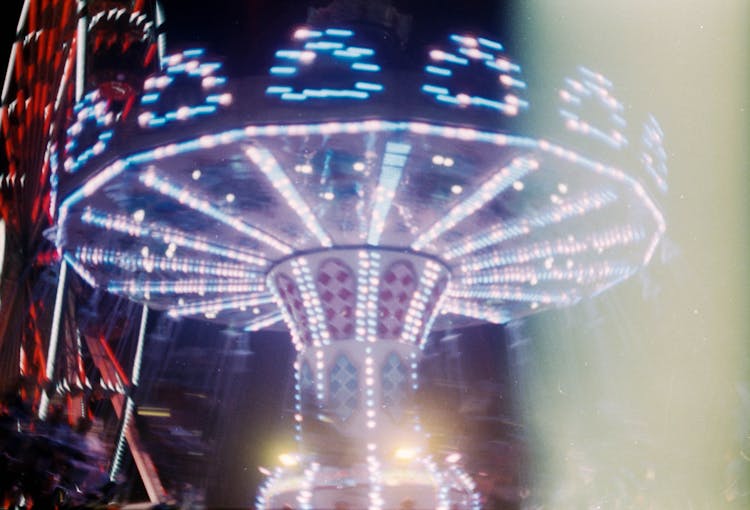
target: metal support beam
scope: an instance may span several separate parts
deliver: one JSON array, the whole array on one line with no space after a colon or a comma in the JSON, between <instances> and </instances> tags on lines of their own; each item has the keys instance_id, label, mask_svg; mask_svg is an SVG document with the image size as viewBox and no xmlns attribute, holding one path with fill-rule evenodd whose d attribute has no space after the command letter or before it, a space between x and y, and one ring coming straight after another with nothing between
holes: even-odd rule
<instances>
[{"instance_id":1,"label":"metal support beam","mask_svg":"<svg viewBox=\"0 0 750 510\"><path fill-rule=\"evenodd\" d=\"M54 377L54 371L60 332L60 326L62 318L62 311L65 295L67 276L67 264L65 259L61 259L57 290L53 314L49 345L48 349L45 376L46 383L52 382ZM41 420L45 420L48 414L49 400L49 396L47 388L43 388L38 412L38 416Z\"/></svg>"},{"instance_id":2,"label":"metal support beam","mask_svg":"<svg viewBox=\"0 0 750 510\"><path fill-rule=\"evenodd\" d=\"M115 481L118 475L126 442L127 443L148 495L150 502L157 503L163 501L166 495L155 467L150 457L143 448L136 430L132 425L133 416L136 406L131 394L137 387L140 377L140 369L145 341L148 316L148 309L144 304L142 312L137 344L134 359L130 392L127 396L119 395L113 395L111 400L116 412L121 420L121 425L109 474L110 480Z\"/></svg>"},{"instance_id":3,"label":"metal support beam","mask_svg":"<svg viewBox=\"0 0 750 510\"><path fill-rule=\"evenodd\" d=\"M82 100L85 90L86 53L87 31L86 0L78 0L78 14L79 16L77 28L76 53L76 76L75 89L76 103Z\"/></svg>"},{"instance_id":4,"label":"metal support beam","mask_svg":"<svg viewBox=\"0 0 750 510\"><path fill-rule=\"evenodd\" d=\"M166 56L166 33L164 25L165 21L164 9L160 1L156 0L155 5L155 30L157 37L157 47L159 62L159 68L163 69L165 54Z\"/></svg>"}]
</instances>

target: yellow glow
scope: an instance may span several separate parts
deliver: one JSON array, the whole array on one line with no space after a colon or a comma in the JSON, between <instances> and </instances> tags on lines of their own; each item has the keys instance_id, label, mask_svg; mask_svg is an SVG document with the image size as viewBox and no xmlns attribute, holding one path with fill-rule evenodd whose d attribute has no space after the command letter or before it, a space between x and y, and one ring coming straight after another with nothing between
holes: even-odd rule
<instances>
[{"instance_id":1,"label":"yellow glow","mask_svg":"<svg viewBox=\"0 0 750 510\"><path fill-rule=\"evenodd\" d=\"M159 417L166 418L171 417L171 411L167 408L162 408L142 407L137 410L137 414L141 416L154 417Z\"/></svg>"},{"instance_id":2,"label":"yellow glow","mask_svg":"<svg viewBox=\"0 0 750 510\"><path fill-rule=\"evenodd\" d=\"M295 454L283 453L278 456L279 460L283 466L288 467L296 466L299 462L299 457Z\"/></svg>"},{"instance_id":3,"label":"yellow glow","mask_svg":"<svg viewBox=\"0 0 750 510\"><path fill-rule=\"evenodd\" d=\"M394 457L398 460L411 460L415 458L419 452L419 449L414 447L400 447L395 450Z\"/></svg>"}]
</instances>

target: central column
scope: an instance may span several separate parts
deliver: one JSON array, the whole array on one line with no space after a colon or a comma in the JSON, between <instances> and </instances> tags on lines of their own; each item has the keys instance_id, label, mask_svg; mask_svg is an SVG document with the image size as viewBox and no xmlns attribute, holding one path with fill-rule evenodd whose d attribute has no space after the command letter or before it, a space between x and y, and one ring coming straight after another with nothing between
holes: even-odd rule
<instances>
[{"instance_id":1,"label":"central column","mask_svg":"<svg viewBox=\"0 0 750 510\"><path fill-rule=\"evenodd\" d=\"M417 383L418 354L437 310L437 305L448 283L449 273L443 265L433 259L409 252L365 247L348 249L330 249L292 257L279 264L269 273L268 284L277 299L298 351L296 363L297 435L301 453L314 456L325 464L350 465L370 458L385 459L419 450L425 440L412 402Z\"/></svg>"}]
</instances>

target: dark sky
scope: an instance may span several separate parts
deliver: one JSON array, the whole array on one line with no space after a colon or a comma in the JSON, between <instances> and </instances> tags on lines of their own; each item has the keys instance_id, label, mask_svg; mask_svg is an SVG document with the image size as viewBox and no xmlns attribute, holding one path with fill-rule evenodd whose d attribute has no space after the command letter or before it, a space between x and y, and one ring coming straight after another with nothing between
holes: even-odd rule
<instances>
[{"instance_id":1,"label":"dark sky","mask_svg":"<svg viewBox=\"0 0 750 510\"><path fill-rule=\"evenodd\" d=\"M285 42L295 26L306 21L308 5L326 5L324 0L219 0L211 3L199 0L164 0L167 23L169 48L200 44L226 58L230 70L243 74L264 69L276 48ZM507 10L508 1L478 0L395 0L395 4L403 11L413 15L413 20L409 48L414 50L440 38L449 29L470 28L501 37L505 30L503 21L508 19ZM8 58L23 0L4 0L0 9L0 57L4 76ZM219 5L213 9L206 6Z\"/></svg>"}]
</instances>

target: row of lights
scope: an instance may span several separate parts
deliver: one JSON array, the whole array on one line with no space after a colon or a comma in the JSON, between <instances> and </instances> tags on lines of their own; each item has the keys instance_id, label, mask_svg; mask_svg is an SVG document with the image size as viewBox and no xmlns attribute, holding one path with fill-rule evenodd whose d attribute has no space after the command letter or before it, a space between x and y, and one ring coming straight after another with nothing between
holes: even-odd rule
<instances>
[{"instance_id":1,"label":"row of lights","mask_svg":"<svg viewBox=\"0 0 750 510\"><path fill-rule=\"evenodd\" d=\"M295 39L304 41L302 49L295 50L283 49L275 53L276 60L281 60L280 65L273 65L269 71L272 76L283 78L296 76L300 70L305 70L311 64L322 60L326 63L343 66L348 70L362 72L380 72L380 66L367 61L376 54L372 48L347 45L339 40L320 40L324 35L334 39L347 39L353 36L354 32L342 29L328 29L324 31L301 29L295 35ZM266 95L277 96L282 100L298 102L325 99L348 99L365 100L370 98L372 93L380 93L385 89L382 84L369 81L360 81L356 80L350 87L340 88L323 87L319 88L306 87L300 90L290 85L271 85L266 88Z\"/></svg>"},{"instance_id":2,"label":"row of lights","mask_svg":"<svg viewBox=\"0 0 750 510\"><path fill-rule=\"evenodd\" d=\"M176 251L177 247L239 261L249 265L264 267L268 265L268 261L254 253L243 251L214 244L206 239L172 228L161 226L143 224L143 218L138 221L136 217L132 219L126 216L112 214L86 207L81 217L83 223L107 230L123 233L136 238L146 237L167 244L165 254Z\"/></svg>"},{"instance_id":3,"label":"row of lights","mask_svg":"<svg viewBox=\"0 0 750 510\"><path fill-rule=\"evenodd\" d=\"M607 262L595 263L586 267L573 270L574 263L572 259L568 259L566 263L566 269L552 269L551 264L546 264L553 258L548 258L545 262L545 267L549 265L551 269L541 270L536 266L508 266L496 269L486 270L461 279L461 283L468 286L491 285L502 283L527 283L532 286L544 281L573 281L579 284L589 284L612 277L620 278L631 273L637 268L629 264L614 264Z\"/></svg>"},{"instance_id":4,"label":"row of lights","mask_svg":"<svg viewBox=\"0 0 750 510\"><path fill-rule=\"evenodd\" d=\"M358 267L357 276L358 280L356 301L357 305L355 313L357 338L371 343L377 341L378 304L381 254L375 251L360 250L357 255L358 261Z\"/></svg>"},{"instance_id":5,"label":"row of lights","mask_svg":"<svg viewBox=\"0 0 750 510\"><path fill-rule=\"evenodd\" d=\"M418 343L420 341L425 330L423 327L435 311L427 308L427 307L438 279L445 271L442 266L431 260L427 260L423 269L419 284L413 295L405 316L404 324L401 335L401 341L410 345Z\"/></svg>"},{"instance_id":6,"label":"row of lights","mask_svg":"<svg viewBox=\"0 0 750 510\"><path fill-rule=\"evenodd\" d=\"M459 267L460 273L471 273L494 267L545 259L545 266L550 265L554 257L576 255L594 250L598 254L616 246L627 246L633 243L641 241L645 236L642 231L629 225L624 227L616 227L591 234L580 240L571 235L550 240L541 241L522 247L509 249L498 252L466 259Z\"/></svg>"},{"instance_id":7,"label":"row of lights","mask_svg":"<svg viewBox=\"0 0 750 510\"><path fill-rule=\"evenodd\" d=\"M146 107L159 104L165 91L175 80L175 76L184 75L200 81L202 89L211 91L227 83L226 77L213 74L221 68L221 64L217 62L200 62L205 52L201 49L190 49L166 58L167 65L163 74L145 79L144 85L145 94L141 98L141 106ZM138 117L138 122L141 127L161 127L171 122L188 120L199 116L215 114L221 106L227 107L234 101L230 92L215 92L204 96L203 103L191 106L182 105L173 110L162 113L157 113L153 110L144 110Z\"/></svg>"},{"instance_id":8,"label":"row of lights","mask_svg":"<svg viewBox=\"0 0 750 510\"><path fill-rule=\"evenodd\" d=\"M309 207L300 195L297 189L273 156L269 150L252 147L246 150L246 154L285 200L291 210L296 213L309 232L316 236L322 247L332 247L332 240L322 227Z\"/></svg>"},{"instance_id":9,"label":"row of lights","mask_svg":"<svg viewBox=\"0 0 750 510\"><path fill-rule=\"evenodd\" d=\"M244 280L231 280L219 279L215 280L203 279L185 279L174 281L166 280L146 281L139 279L131 279L120 281L110 281L107 285L107 291L114 293L125 293L135 296L157 294L163 295L176 294L195 294L202 295L212 293L237 293L266 292L265 284L259 283L256 279Z\"/></svg>"},{"instance_id":10,"label":"row of lights","mask_svg":"<svg viewBox=\"0 0 750 510\"><path fill-rule=\"evenodd\" d=\"M314 347L319 347L330 344L330 333L327 327L325 316L315 284L306 257L299 257L291 260L291 266L293 277L298 286L305 307L313 343ZM298 327L301 325L296 324L289 327Z\"/></svg>"},{"instance_id":11,"label":"row of lights","mask_svg":"<svg viewBox=\"0 0 750 510\"><path fill-rule=\"evenodd\" d=\"M222 298L211 300L192 303L169 309L167 314L173 318L205 314L216 316L220 312L228 310L244 310L248 307L253 307L257 311L259 306L274 303L273 298L269 293L255 292L251 294L238 297L226 298Z\"/></svg>"},{"instance_id":12,"label":"row of lights","mask_svg":"<svg viewBox=\"0 0 750 510\"><path fill-rule=\"evenodd\" d=\"M529 172L539 168L538 162L532 159L516 158L511 164L502 168L483 184L469 197L452 208L445 216L417 238L411 245L412 249L419 251L423 249L430 243L481 208L503 191L515 181L522 178Z\"/></svg>"},{"instance_id":13,"label":"row of lights","mask_svg":"<svg viewBox=\"0 0 750 510\"><path fill-rule=\"evenodd\" d=\"M590 195L587 193L575 199L553 207L549 207L528 218L524 217L505 223L500 223L483 232L477 233L462 240L446 250L444 257L449 260L475 252L482 249L497 245L510 239L529 234L533 229L541 229L551 225L558 224L570 218L579 217L612 203L616 200L617 196L613 191L605 190Z\"/></svg>"},{"instance_id":14,"label":"row of lights","mask_svg":"<svg viewBox=\"0 0 750 510\"><path fill-rule=\"evenodd\" d=\"M643 127L642 141L644 148L642 155L642 162L647 172L654 180L661 191L666 194L668 188L666 179L667 173L667 164L666 166L667 155L663 145L663 139L664 133L656 120L653 116L649 116Z\"/></svg>"},{"instance_id":15,"label":"row of lights","mask_svg":"<svg viewBox=\"0 0 750 510\"><path fill-rule=\"evenodd\" d=\"M256 332L264 329L280 322L283 320L283 315L277 310L273 311L253 319L247 322L244 328L245 331L252 332Z\"/></svg>"},{"instance_id":16,"label":"row of lights","mask_svg":"<svg viewBox=\"0 0 750 510\"><path fill-rule=\"evenodd\" d=\"M379 181L374 195L372 214L367 241L369 245L378 246L380 238L385 227L385 223L399 184L411 150L411 145L403 143L387 142L384 154Z\"/></svg>"},{"instance_id":17,"label":"row of lights","mask_svg":"<svg viewBox=\"0 0 750 510\"><path fill-rule=\"evenodd\" d=\"M190 274L217 276L232 278L249 278L262 276L259 272L238 264L218 263L188 258L176 258L169 256L170 250L176 244L170 243L166 257L159 257L147 255L139 257L127 252L96 247L80 246L75 249L75 256L80 262L90 265L113 265L128 271L144 270L149 273L155 270L162 271L169 271Z\"/></svg>"},{"instance_id":18,"label":"row of lights","mask_svg":"<svg viewBox=\"0 0 750 510\"><path fill-rule=\"evenodd\" d=\"M74 106L75 121L67 128L65 149L66 155L63 165L66 172L75 173L93 157L103 153L114 133L114 124L120 117L120 113L116 116L108 109L109 105L107 100L102 98L98 89L86 94L81 101ZM90 146L81 151L75 157L71 154L77 147L81 133L85 130L93 129L98 131L96 141ZM89 127L93 123L95 127Z\"/></svg>"},{"instance_id":19,"label":"row of lights","mask_svg":"<svg viewBox=\"0 0 750 510\"><path fill-rule=\"evenodd\" d=\"M455 290L450 291L449 297L454 299L502 301L531 302L538 302L546 305L551 304L560 305L571 304L575 299L575 293L567 292L554 293L550 292L531 292L524 286L518 286L503 284L492 284L490 285L476 285L469 289Z\"/></svg>"},{"instance_id":20,"label":"row of lights","mask_svg":"<svg viewBox=\"0 0 750 510\"><path fill-rule=\"evenodd\" d=\"M585 100L590 99L594 100L596 107L605 109L612 127L605 129L594 126L566 107L560 109L560 113L565 122L566 128L570 130L604 142L614 149L620 149L626 146L628 142L619 129L627 126L624 118L620 115L624 107L610 92L612 85L606 78L583 67L579 67L580 80L571 78L565 79L566 87L560 91L560 98L566 103L579 109L583 106Z\"/></svg>"},{"instance_id":21,"label":"row of lights","mask_svg":"<svg viewBox=\"0 0 750 510\"><path fill-rule=\"evenodd\" d=\"M288 255L292 253L292 248L274 237L244 222L238 218L227 214L207 200L199 198L200 194L186 186L180 187L159 176L152 168L151 169L139 176L139 181L148 188L153 189L163 195L173 199L186 206L226 225L247 236L258 241L283 254Z\"/></svg>"},{"instance_id":22,"label":"row of lights","mask_svg":"<svg viewBox=\"0 0 750 510\"><path fill-rule=\"evenodd\" d=\"M449 39L458 46L457 51L460 55L436 49L429 52L430 60L441 65L430 64L424 67L425 71L439 80L448 80L454 76L454 72L449 66L460 66L467 69L473 61L482 63L483 67L497 74L498 81L507 89L517 89L522 90L526 88L526 83L512 75L520 72L520 67L512 63L504 56L498 53L503 51L502 45L488 39L452 34ZM480 95L475 95L465 92L454 92L446 86L427 83L422 86L422 91L441 102L461 107L475 106L500 112L510 116L516 115L520 108L528 108L528 102L519 98L515 93L507 93L501 100L488 98Z\"/></svg>"}]
</instances>

